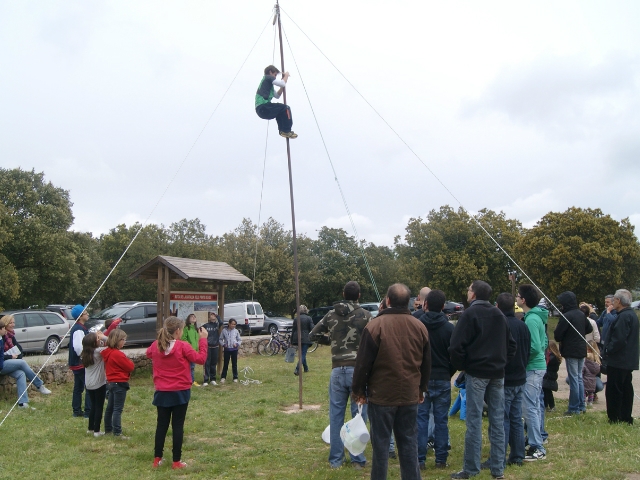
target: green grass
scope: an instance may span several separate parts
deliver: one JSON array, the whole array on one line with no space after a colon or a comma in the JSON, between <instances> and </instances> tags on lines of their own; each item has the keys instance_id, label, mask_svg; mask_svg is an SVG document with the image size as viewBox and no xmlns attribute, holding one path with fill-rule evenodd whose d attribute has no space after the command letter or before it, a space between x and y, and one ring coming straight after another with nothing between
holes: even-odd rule
<instances>
[{"instance_id":1,"label":"green grass","mask_svg":"<svg viewBox=\"0 0 640 480\"><path fill-rule=\"evenodd\" d=\"M368 479L371 471L357 472L348 466L334 471L328 465L328 447L319 437L328 423L327 386L330 370L329 348L323 347L308 356L311 373L305 377L304 404L320 404L320 410L285 415L281 410L298 402L297 378L292 375L293 365L284 363L283 356L240 358L240 369L248 365L255 369L252 378L262 381L260 385L227 384L223 387L194 388L185 426L185 440L182 459L189 464L189 469L173 473L168 462L156 471L152 471L155 408L151 404L153 389L150 371L137 371L133 376L123 415L123 433L132 437L130 441L120 441L111 436L95 438L86 435L86 420L71 417L71 385L57 386L49 397L32 394L32 405L38 409L32 412L14 411L0 428L0 466L0 478L81 478L86 479L112 477L117 479L214 478L237 479ZM520 467L507 467L506 474L508 479L624 479L627 472L640 472L639 428L608 425L604 413L591 411L586 415L568 418L552 415L547 422L547 430L550 434L547 459ZM449 459L450 469L436 472L433 468L433 453L429 453L423 479L449 478L449 473L461 469L465 424L455 417L450 420L452 447ZM398 461L390 460L389 479L400 479ZM165 448L165 459L171 460L171 440L169 436ZM0 408L4 416L10 407L10 402L0 401ZM557 411L564 412L567 402L557 401ZM483 471L476 479L490 479L490 473ZM483 459L489 456L485 433ZM370 445L365 453L371 461ZM202 369L195 370L200 380Z\"/></svg>"}]
</instances>

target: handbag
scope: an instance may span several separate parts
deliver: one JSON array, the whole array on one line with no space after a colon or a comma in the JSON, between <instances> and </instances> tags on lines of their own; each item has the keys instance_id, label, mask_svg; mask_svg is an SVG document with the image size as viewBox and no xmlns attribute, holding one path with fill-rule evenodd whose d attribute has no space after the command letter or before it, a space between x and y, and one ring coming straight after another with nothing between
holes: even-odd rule
<instances>
[{"instance_id":1,"label":"handbag","mask_svg":"<svg viewBox=\"0 0 640 480\"><path fill-rule=\"evenodd\" d=\"M285 357L285 362L288 363L294 363L296 351L296 347L290 347L286 350Z\"/></svg>"}]
</instances>

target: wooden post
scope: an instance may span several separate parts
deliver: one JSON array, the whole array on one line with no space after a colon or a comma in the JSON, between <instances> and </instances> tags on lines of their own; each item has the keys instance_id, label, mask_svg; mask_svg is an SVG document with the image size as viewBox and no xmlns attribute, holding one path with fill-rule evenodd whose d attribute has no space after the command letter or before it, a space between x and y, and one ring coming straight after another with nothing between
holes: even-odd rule
<instances>
[{"instance_id":1,"label":"wooden post","mask_svg":"<svg viewBox=\"0 0 640 480\"><path fill-rule=\"evenodd\" d=\"M162 327L164 323L164 302L163 287L164 283L163 274L163 265L159 263L158 265L157 280L157 312L156 331L158 332Z\"/></svg>"},{"instance_id":2,"label":"wooden post","mask_svg":"<svg viewBox=\"0 0 640 480\"><path fill-rule=\"evenodd\" d=\"M164 295L163 318L167 318L171 316L170 311L170 296L171 282L170 277L171 273L169 267L163 264L164 276L163 291Z\"/></svg>"}]
</instances>

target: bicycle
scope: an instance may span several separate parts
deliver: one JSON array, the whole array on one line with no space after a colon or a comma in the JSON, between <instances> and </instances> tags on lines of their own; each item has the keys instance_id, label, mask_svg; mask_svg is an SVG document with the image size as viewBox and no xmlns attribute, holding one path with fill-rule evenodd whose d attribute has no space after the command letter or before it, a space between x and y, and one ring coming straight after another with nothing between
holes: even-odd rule
<instances>
[{"instance_id":1,"label":"bicycle","mask_svg":"<svg viewBox=\"0 0 640 480\"><path fill-rule=\"evenodd\" d=\"M281 352L285 352L291 345L290 334L281 334L278 332L272 333L271 338L261 340L256 346L258 353L264 356L271 356Z\"/></svg>"}]
</instances>

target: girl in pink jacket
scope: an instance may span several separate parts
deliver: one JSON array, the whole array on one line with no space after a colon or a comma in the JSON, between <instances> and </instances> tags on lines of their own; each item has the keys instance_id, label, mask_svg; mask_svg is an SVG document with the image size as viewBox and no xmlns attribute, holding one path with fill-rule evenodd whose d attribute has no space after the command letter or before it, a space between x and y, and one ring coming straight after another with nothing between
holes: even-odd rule
<instances>
[{"instance_id":1,"label":"girl in pink jacket","mask_svg":"<svg viewBox=\"0 0 640 480\"><path fill-rule=\"evenodd\" d=\"M173 430L173 469L185 468L187 464L181 461L181 454L184 430L184 423L189 402L192 383L190 364L195 363L203 365L207 357L207 331L200 326L199 333L199 351L195 351L188 342L180 340L186 323L177 317L168 317L165 322L164 327L159 331L157 339L146 351L147 357L151 359L153 364L153 378L155 389L153 403L157 408L157 424L155 438L155 449L153 467L156 468L161 465L165 439L171 422Z\"/></svg>"}]
</instances>

